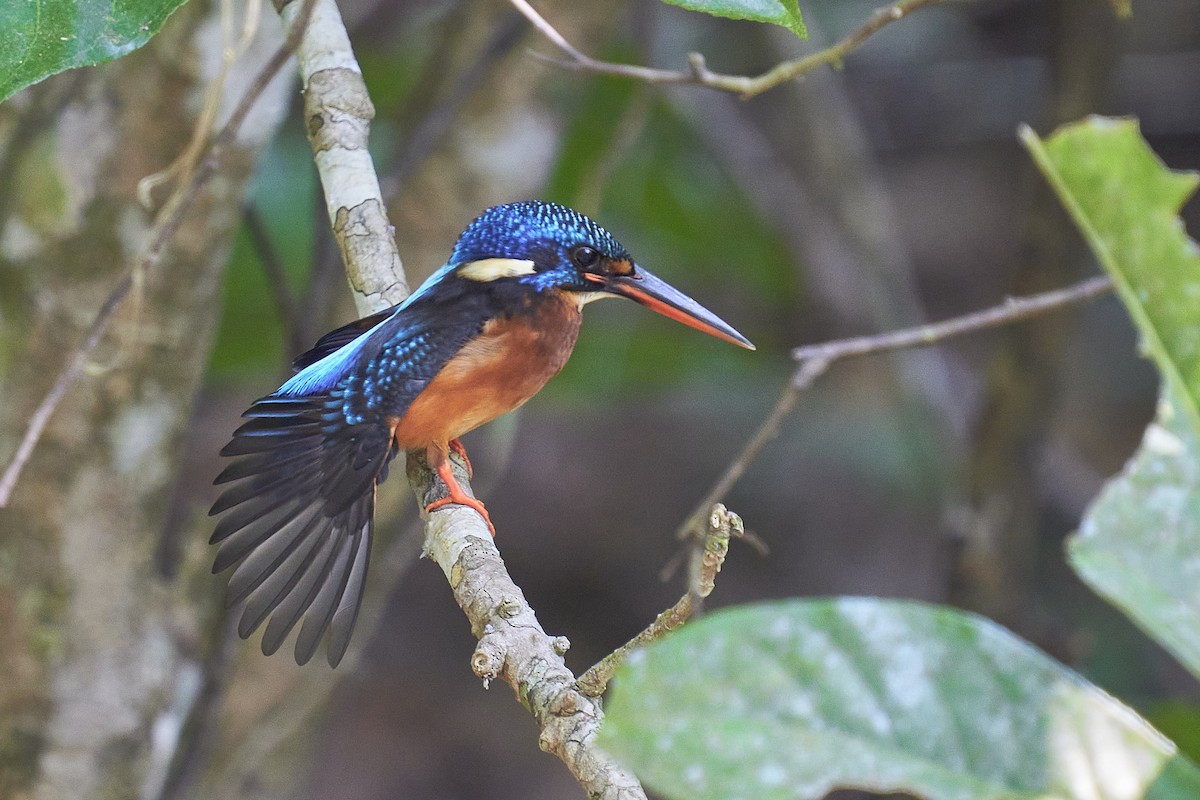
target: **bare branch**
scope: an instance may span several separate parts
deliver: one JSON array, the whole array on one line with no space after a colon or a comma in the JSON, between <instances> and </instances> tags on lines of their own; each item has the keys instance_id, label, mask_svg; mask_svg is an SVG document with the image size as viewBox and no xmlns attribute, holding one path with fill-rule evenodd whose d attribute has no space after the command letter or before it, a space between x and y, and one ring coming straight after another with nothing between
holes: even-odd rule
<instances>
[{"instance_id":1,"label":"bare branch","mask_svg":"<svg viewBox=\"0 0 1200 800\"><path fill-rule=\"evenodd\" d=\"M712 507L706 534L695 551L689 589L675 605L663 612L643 631L587 670L576 682L576 687L586 695L596 698L605 692L613 674L635 648L643 646L659 639L682 626L697 610L701 601L711 593L714 587L716 574L720 571L728 551L730 536L744 536L744 527L740 518L718 503Z\"/></svg>"},{"instance_id":2,"label":"bare branch","mask_svg":"<svg viewBox=\"0 0 1200 800\"><path fill-rule=\"evenodd\" d=\"M0 508L6 507L24 467L31 456L47 424L69 389L83 373L89 357L98 345L114 313L128 294L133 284L132 270L128 270L123 276L99 310L83 343L78 347L52 387L35 411L15 454L0 479Z\"/></svg>"},{"instance_id":3,"label":"bare branch","mask_svg":"<svg viewBox=\"0 0 1200 800\"><path fill-rule=\"evenodd\" d=\"M817 361L831 362L844 358L909 348L930 346L957 336L1023 321L1043 313L1081 302L1088 301L1112 290L1112 279L1106 276L1099 276L1085 280L1066 288L1018 298L1010 298L996 306L936 323L867 336L839 340L796 348L791 355L801 363Z\"/></svg>"},{"instance_id":4,"label":"bare branch","mask_svg":"<svg viewBox=\"0 0 1200 800\"><path fill-rule=\"evenodd\" d=\"M539 747L561 759L590 797L608 800L645 800L645 794L636 778L599 749L594 740L604 715L599 703L576 688L575 678L562 659L570 644L564 637L550 637L541 626L520 589L512 582L494 542L475 511L454 504L427 516L425 553L441 567L479 642L471 659L472 669L485 685L498 678L511 686L520 702L529 709L540 729ZM424 456L409 454L408 473L422 509L433 499L436 490ZM465 486L466 468L456 459L454 474Z\"/></svg>"},{"instance_id":5,"label":"bare branch","mask_svg":"<svg viewBox=\"0 0 1200 800\"><path fill-rule=\"evenodd\" d=\"M835 44L809 55L781 63L759 76L741 76L718 73L709 70L701 53L689 53L689 69L685 71L666 70L597 60L577 49L525 0L509 0L547 38L568 56L566 60L535 54L539 58L572 70L619 76L654 84L674 84L697 85L738 94L744 99L749 99L787 81L802 77L824 65L838 66L845 57L863 45L867 39L885 27L923 8L955 1L951 0L902 0L875 10L866 23Z\"/></svg>"},{"instance_id":6,"label":"bare branch","mask_svg":"<svg viewBox=\"0 0 1200 800\"><path fill-rule=\"evenodd\" d=\"M186 213L206 183L217 170L224 155L235 142L237 134L255 102L295 49L315 0L305 0L299 15L300 23L295 34L289 34L282 45L260 70L226 123L212 141L185 183L178 186L159 212L142 254L129 265L98 311L87 336L74 352L46 396L35 411L13 458L0 478L0 509L7 505L22 471L32 454L47 424L69 389L84 372L89 359L102 339L115 314L128 296L137 276L146 274L158 264L166 247L178 229Z\"/></svg>"},{"instance_id":7,"label":"bare branch","mask_svg":"<svg viewBox=\"0 0 1200 800\"><path fill-rule=\"evenodd\" d=\"M801 394L836 361L846 358L909 348L930 346L958 336L1019 322L1044 313L1093 299L1112 290L1112 280L1106 276L1098 276L1062 289L1019 298L1010 298L997 306L935 323L873 335L839 340L796 348L791 355L800 363L772 410L738 455L676 532L681 539L696 535L703 530L704 516L709 508L726 496L769 442L775 438L783 421L795 407Z\"/></svg>"}]
</instances>

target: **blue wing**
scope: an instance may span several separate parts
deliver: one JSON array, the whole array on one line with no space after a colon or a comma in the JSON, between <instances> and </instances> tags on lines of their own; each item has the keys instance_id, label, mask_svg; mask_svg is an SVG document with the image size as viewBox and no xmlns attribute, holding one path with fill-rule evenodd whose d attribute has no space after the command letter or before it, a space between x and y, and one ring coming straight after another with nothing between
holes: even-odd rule
<instances>
[{"instance_id":1,"label":"blue wing","mask_svg":"<svg viewBox=\"0 0 1200 800\"><path fill-rule=\"evenodd\" d=\"M419 288L400 304L387 310L350 324L323 336L311 350L297 358L293 364L302 370L285 383L275 394L283 396L303 396L327 392L343 379L361 356L372 334L393 318L422 298L429 296L431 290L453 272L457 265L446 264L428 277Z\"/></svg>"},{"instance_id":2,"label":"blue wing","mask_svg":"<svg viewBox=\"0 0 1200 800\"><path fill-rule=\"evenodd\" d=\"M214 573L237 565L229 581L228 602L245 602L237 629L244 639L270 617L262 642L263 653L273 653L303 618L294 651L297 663L307 663L328 633L327 658L335 666L347 648L361 601L373 533L374 488L386 478L388 465L397 452L388 422L402 416L411 402L454 354L481 330L492 309L485 292L468 292L448 265L435 273L405 302L388 311L330 332L296 362L306 366L273 394L254 403L221 455L235 458L214 482L227 485L209 512L222 515L210 542L221 545L214 564Z\"/></svg>"}]
</instances>

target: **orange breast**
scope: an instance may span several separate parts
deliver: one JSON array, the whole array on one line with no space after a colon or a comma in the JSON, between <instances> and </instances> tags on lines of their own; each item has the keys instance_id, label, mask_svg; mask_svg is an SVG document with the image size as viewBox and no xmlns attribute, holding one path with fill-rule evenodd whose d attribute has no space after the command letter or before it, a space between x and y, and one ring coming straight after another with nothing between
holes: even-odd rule
<instances>
[{"instance_id":1,"label":"orange breast","mask_svg":"<svg viewBox=\"0 0 1200 800\"><path fill-rule=\"evenodd\" d=\"M394 436L399 446L405 450L437 445L444 450L446 443L520 406L540 390L565 364L577 339L581 318L578 306L567 298L553 297L542 301L532 315L521 315L487 323L480 335L462 348L411 404L395 427Z\"/></svg>"}]
</instances>

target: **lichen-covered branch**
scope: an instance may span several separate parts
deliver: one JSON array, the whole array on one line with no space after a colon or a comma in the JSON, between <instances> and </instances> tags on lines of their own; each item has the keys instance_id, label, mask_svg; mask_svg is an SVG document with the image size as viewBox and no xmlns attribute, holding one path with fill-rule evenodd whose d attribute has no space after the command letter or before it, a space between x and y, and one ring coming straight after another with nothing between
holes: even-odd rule
<instances>
[{"instance_id":1,"label":"lichen-covered branch","mask_svg":"<svg viewBox=\"0 0 1200 800\"><path fill-rule=\"evenodd\" d=\"M392 233L368 147L369 129L375 113L335 0L316 0L307 28L296 54L303 84L305 125L322 185L333 232L344 259L356 306L363 316L399 303L409 293L401 261ZM291 31L303 2L287 0L277 4L286 29Z\"/></svg>"},{"instance_id":2,"label":"lichen-covered branch","mask_svg":"<svg viewBox=\"0 0 1200 800\"><path fill-rule=\"evenodd\" d=\"M564 637L551 637L544 631L520 589L512 582L494 542L475 511L454 505L448 513L439 511L427 517L425 553L441 567L479 642L471 659L472 670L486 684L497 679L509 684L540 727L539 747L563 761L590 797L611 800L645 799L645 794L636 778L599 749L594 740L603 716L599 703L576 688L575 678L562 659L570 644ZM423 458L409 458L408 473L422 507L434 499L431 474ZM456 476L462 484L467 473L456 461Z\"/></svg>"}]
</instances>

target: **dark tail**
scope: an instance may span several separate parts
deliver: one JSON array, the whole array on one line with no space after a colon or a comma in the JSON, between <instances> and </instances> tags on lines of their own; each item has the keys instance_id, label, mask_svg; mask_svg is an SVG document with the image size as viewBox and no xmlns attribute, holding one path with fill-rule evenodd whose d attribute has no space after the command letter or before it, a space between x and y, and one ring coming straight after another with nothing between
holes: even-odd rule
<instances>
[{"instance_id":1,"label":"dark tail","mask_svg":"<svg viewBox=\"0 0 1200 800\"><path fill-rule=\"evenodd\" d=\"M237 631L245 639L270 617L261 643L264 654L273 654L303 617L295 648L295 661L303 665L311 658L328 629L327 659L335 667L346 651L360 607L372 540L375 490L395 452L388 427L381 420L350 425L343 415L340 391L318 397L269 396L258 401L243 415L247 420L220 453L236 459L215 479L216 484L231 483L215 501L209 515L223 514L209 542L220 546L213 568L215 574L237 564L228 585L229 604L245 601Z\"/></svg>"}]
</instances>

